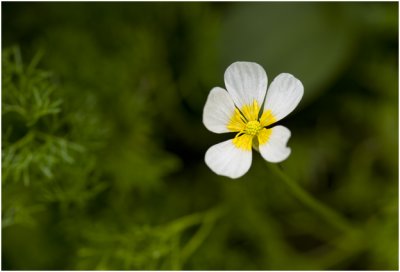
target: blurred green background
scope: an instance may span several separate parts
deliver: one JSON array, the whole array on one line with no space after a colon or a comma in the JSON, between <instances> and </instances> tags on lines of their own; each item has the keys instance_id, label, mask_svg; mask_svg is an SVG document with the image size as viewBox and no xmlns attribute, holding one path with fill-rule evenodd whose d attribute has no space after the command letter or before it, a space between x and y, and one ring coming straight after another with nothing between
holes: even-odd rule
<instances>
[{"instance_id":1,"label":"blurred green background","mask_svg":"<svg viewBox=\"0 0 400 272\"><path fill-rule=\"evenodd\" d=\"M398 3L32 3L3 3L2 11L2 269L40 269L200 269L261 270L298 269L398 269ZM227 66L236 61L255 61L266 69L270 81L281 72L292 73L304 83L305 94L298 108L281 122L293 132L289 144L293 154L281 164L285 172L317 199L343 215L359 231L354 235L338 230L300 202L280 179L271 172L259 154L255 154L250 171L237 181L217 176L204 164L204 154L208 147L233 136L212 134L202 125L202 110L209 91L215 86L224 87L223 74Z\"/></svg>"}]
</instances>

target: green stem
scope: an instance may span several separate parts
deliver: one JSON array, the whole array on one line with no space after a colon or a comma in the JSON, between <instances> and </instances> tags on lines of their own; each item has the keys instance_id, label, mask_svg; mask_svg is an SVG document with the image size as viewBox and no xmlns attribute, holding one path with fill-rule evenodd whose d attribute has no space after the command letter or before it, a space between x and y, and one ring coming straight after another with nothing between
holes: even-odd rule
<instances>
[{"instance_id":1,"label":"green stem","mask_svg":"<svg viewBox=\"0 0 400 272\"><path fill-rule=\"evenodd\" d=\"M206 215L200 228L199 229L192 237L183 248L181 254L181 262L184 263L203 243L211 231L214 225L215 221L219 215L220 210L214 210L217 211Z\"/></svg>"},{"instance_id":2,"label":"green stem","mask_svg":"<svg viewBox=\"0 0 400 272\"><path fill-rule=\"evenodd\" d=\"M224 207L220 206L218 206L204 212L200 212L188 215L178 219L168 224L167 228L171 230L174 233L178 233L192 226L200 224L207 218L212 217L210 218L217 217L222 213Z\"/></svg>"},{"instance_id":3,"label":"green stem","mask_svg":"<svg viewBox=\"0 0 400 272\"><path fill-rule=\"evenodd\" d=\"M312 210L323 218L332 225L342 231L347 232L354 231L354 229L348 221L342 216L334 210L330 208L316 199L302 188L292 179L287 175L279 168L277 164L268 163L270 168L286 185L292 194L300 201L306 206Z\"/></svg>"},{"instance_id":4,"label":"green stem","mask_svg":"<svg viewBox=\"0 0 400 272\"><path fill-rule=\"evenodd\" d=\"M183 266L186 261L197 249L205 240L212 229L213 226L218 217L223 213L225 207L221 206L217 206L207 211L203 212L196 213L180 218L174 221L167 225L167 229L168 229L174 234L182 232L188 228L197 225L201 225L198 230L187 243L182 249L181 251L174 261L173 266L174 268L178 268L181 266ZM165 231L165 228L162 230Z\"/></svg>"}]
</instances>

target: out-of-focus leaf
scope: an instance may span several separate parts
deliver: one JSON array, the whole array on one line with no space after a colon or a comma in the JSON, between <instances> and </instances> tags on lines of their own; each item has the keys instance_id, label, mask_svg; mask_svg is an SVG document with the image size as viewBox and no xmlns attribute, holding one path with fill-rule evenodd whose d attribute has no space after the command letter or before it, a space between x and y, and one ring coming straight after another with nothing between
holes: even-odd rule
<instances>
[{"instance_id":1,"label":"out-of-focus leaf","mask_svg":"<svg viewBox=\"0 0 400 272\"><path fill-rule=\"evenodd\" d=\"M340 6L328 4L284 3L258 3L250 5L244 4L235 4L227 11L226 18L223 22L223 26L220 45L222 63L226 66L235 61L254 61L263 65L266 70L270 83L279 73L286 72L291 73L300 79L305 87L305 95L301 107L317 98L324 89L335 79L351 57L357 37L353 31L354 25L349 25Z\"/></svg>"}]
</instances>

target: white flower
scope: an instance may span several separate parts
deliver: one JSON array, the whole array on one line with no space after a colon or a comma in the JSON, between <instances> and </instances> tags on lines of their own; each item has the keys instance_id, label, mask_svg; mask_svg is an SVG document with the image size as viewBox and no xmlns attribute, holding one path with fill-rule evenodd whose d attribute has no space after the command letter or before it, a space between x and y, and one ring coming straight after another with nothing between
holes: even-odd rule
<instances>
[{"instance_id":1,"label":"white flower","mask_svg":"<svg viewBox=\"0 0 400 272\"><path fill-rule=\"evenodd\" d=\"M295 109L303 96L304 90L302 83L291 74L283 73L277 76L271 83L267 93L267 76L265 71L258 63L246 62L235 62L229 66L225 72L224 78L227 91L222 88L216 87L211 90L206 102L203 113L203 122L206 128L214 133L237 132L234 138L210 147L205 154L205 162L215 173L232 178L239 178L249 170L252 160L252 147L259 151L265 160L276 163L285 160L290 154L291 150L286 146L291 134L288 128L279 125L271 128L272 124L282 119Z\"/></svg>"}]
</instances>

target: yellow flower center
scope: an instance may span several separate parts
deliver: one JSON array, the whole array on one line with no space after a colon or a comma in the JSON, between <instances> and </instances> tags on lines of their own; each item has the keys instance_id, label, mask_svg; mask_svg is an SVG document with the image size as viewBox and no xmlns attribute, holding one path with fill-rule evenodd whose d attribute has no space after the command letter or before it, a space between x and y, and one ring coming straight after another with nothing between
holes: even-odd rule
<instances>
[{"instance_id":1,"label":"yellow flower center","mask_svg":"<svg viewBox=\"0 0 400 272\"><path fill-rule=\"evenodd\" d=\"M263 128L260 123L259 121L248 121L244 130L244 133L249 135L256 136L261 129Z\"/></svg>"},{"instance_id":2,"label":"yellow flower center","mask_svg":"<svg viewBox=\"0 0 400 272\"><path fill-rule=\"evenodd\" d=\"M227 126L228 129L233 132L238 132L233 140L233 144L237 147L244 150L251 150L253 143L253 139L256 143L256 145L265 144L268 140L271 133L271 129L267 129L264 127L271 125L276 121L275 118L270 110L265 110L259 118L260 108L256 100L252 104L244 105L240 110L236 108Z\"/></svg>"}]
</instances>

